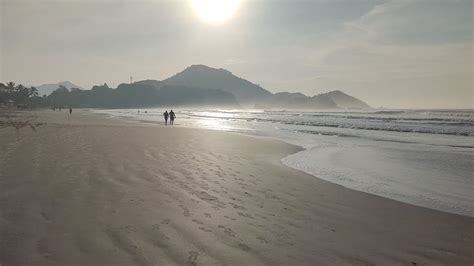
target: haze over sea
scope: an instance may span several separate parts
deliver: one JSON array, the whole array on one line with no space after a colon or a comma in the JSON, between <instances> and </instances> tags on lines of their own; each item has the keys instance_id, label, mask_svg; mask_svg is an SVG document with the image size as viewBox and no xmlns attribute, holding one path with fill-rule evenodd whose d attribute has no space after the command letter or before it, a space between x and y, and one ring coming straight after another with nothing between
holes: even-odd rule
<instances>
[{"instance_id":1,"label":"haze over sea","mask_svg":"<svg viewBox=\"0 0 474 266\"><path fill-rule=\"evenodd\" d=\"M303 147L303 151L288 156L281 160L284 164L345 187L420 206L447 212L470 216L474 216L473 197L472 198L474 163L474 110L423 110L327 111L209 110L190 109L186 110L175 110L177 117L176 126L192 127L226 131L276 139ZM96 112L135 121L163 124L162 109L132 109L92 110Z\"/></svg>"}]
</instances>

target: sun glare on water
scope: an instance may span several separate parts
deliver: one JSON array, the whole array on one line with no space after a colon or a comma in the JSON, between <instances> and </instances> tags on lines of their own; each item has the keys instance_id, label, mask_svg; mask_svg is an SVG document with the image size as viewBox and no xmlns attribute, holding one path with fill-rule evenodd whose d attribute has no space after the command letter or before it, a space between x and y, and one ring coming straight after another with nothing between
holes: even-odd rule
<instances>
[{"instance_id":1,"label":"sun glare on water","mask_svg":"<svg viewBox=\"0 0 474 266\"><path fill-rule=\"evenodd\" d=\"M239 0L191 0L192 6L194 11L201 21L212 24L218 24L223 23L230 19L234 15L238 9L241 1Z\"/></svg>"}]
</instances>

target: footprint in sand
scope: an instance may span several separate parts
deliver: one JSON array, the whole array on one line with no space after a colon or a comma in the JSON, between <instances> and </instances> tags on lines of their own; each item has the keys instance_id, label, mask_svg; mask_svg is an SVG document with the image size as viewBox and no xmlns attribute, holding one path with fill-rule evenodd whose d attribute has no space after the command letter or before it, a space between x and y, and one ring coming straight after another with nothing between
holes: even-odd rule
<instances>
[{"instance_id":1,"label":"footprint in sand","mask_svg":"<svg viewBox=\"0 0 474 266\"><path fill-rule=\"evenodd\" d=\"M49 215L48 215L44 212L40 212L41 215L43 219L47 222L51 222L51 219Z\"/></svg>"},{"instance_id":2,"label":"footprint in sand","mask_svg":"<svg viewBox=\"0 0 474 266\"><path fill-rule=\"evenodd\" d=\"M203 224L203 222L196 219L192 219L193 222L201 225Z\"/></svg>"},{"instance_id":3,"label":"footprint in sand","mask_svg":"<svg viewBox=\"0 0 474 266\"><path fill-rule=\"evenodd\" d=\"M237 218L233 218L228 216L224 216L224 218L229 219L235 221L236 219Z\"/></svg>"},{"instance_id":4,"label":"footprint in sand","mask_svg":"<svg viewBox=\"0 0 474 266\"><path fill-rule=\"evenodd\" d=\"M242 243L239 243L238 247L239 245L239 249L240 248L245 251L249 251L252 249L250 247Z\"/></svg>"},{"instance_id":5,"label":"footprint in sand","mask_svg":"<svg viewBox=\"0 0 474 266\"><path fill-rule=\"evenodd\" d=\"M236 234L233 230L222 225L219 225L218 228L220 228L224 230L224 233L231 237L235 237L236 235Z\"/></svg>"},{"instance_id":6,"label":"footprint in sand","mask_svg":"<svg viewBox=\"0 0 474 266\"><path fill-rule=\"evenodd\" d=\"M245 210L243 211L248 210L243 206L239 205L232 202L228 202L233 206L233 208L241 210Z\"/></svg>"},{"instance_id":7,"label":"footprint in sand","mask_svg":"<svg viewBox=\"0 0 474 266\"><path fill-rule=\"evenodd\" d=\"M240 212L238 212L238 216L239 214L240 216L253 219L254 218L251 214Z\"/></svg>"},{"instance_id":8,"label":"footprint in sand","mask_svg":"<svg viewBox=\"0 0 474 266\"><path fill-rule=\"evenodd\" d=\"M190 216L190 212L188 208L183 205L179 205L182 209L183 210L183 214L185 217L189 217Z\"/></svg>"},{"instance_id":9,"label":"footprint in sand","mask_svg":"<svg viewBox=\"0 0 474 266\"><path fill-rule=\"evenodd\" d=\"M204 227L199 227L197 228L205 232L212 232L212 230L210 229L208 229Z\"/></svg>"},{"instance_id":10,"label":"footprint in sand","mask_svg":"<svg viewBox=\"0 0 474 266\"><path fill-rule=\"evenodd\" d=\"M171 221L171 219L167 218L165 219L160 223L163 224L169 224Z\"/></svg>"},{"instance_id":11,"label":"footprint in sand","mask_svg":"<svg viewBox=\"0 0 474 266\"><path fill-rule=\"evenodd\" d=\"M195 251L191 251L187 254L189 254L188 259L186 262L186 265L197 265L197 260L199 253Z\"/></svg>"},{"instance_id":12,"label":"footprint in sand","mask_svg":"<svg viewBox=\"0 0 474 266\"><path fill-rule=\"evenodd\" d=\"M202 200L204 200L210 202L217 201L218 199L218 198L211 195L204 191L201 191L193 194L195 195Z\"/></svg>"},{"instance_id":13,"label":"footprint in sand","mask_svg":"<svg viewBox=\"0 0 474 266\"><path fill-rule=\"evenodd\" d=\"M263 243L268 244L268 242L265 238L258 236L255 238L259 240Z\"/></svg>"},{"instance_id":14,"label":"footprint in sand","mask_svg":"<svg viewBox=\"0 0 474 266\"><path fill-rule=\"evenodd\" d=\"M207 213L204 213L204 216L207 218L211 218L211 214Z\"/></svg>"}]
</instances>

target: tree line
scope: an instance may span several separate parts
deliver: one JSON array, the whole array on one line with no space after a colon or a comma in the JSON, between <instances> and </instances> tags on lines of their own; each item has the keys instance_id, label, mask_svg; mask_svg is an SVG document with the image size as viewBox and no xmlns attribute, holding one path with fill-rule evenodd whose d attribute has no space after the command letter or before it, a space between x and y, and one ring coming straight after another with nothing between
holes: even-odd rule
<instances>
[{"instance_id":1,"label":"tree line","mask_svg":"<svg viewBox=\"0 0 474 266\"><path fill-rule=\"evenodd\" d=\"M85 108L129 108L142 107L165 106L226 106L237 107L239 106L234 96L230 93L221 90L197 88L191 88L183 86L165 86L158 88L145 84L133 83L135 84L121 84L116 88L110 88L107 84L96 86L89 90L83 90L76 88L69 89L61 85L54 91L50 95L41 97L38 94L38 90L34 87L27 87L10 82L5 85L0 83L0 105L14 105L21 108L34 107L62 107Z\"/></svg>"},{"instance_id":2,"label":"tree line","mask_svg":"<svg viewBox=\"0 0 474 266\"><path fill-rule=\"evenodd\" d=\"M23 84L18 84L18 85L13 82L9 82L5 84L0 83L0 105L14 105L20 107L31 107L35 106L42 105L46 98L39 96L38 90L34 87L28 87L21 85Z\"/></svg>"}]
</instances>

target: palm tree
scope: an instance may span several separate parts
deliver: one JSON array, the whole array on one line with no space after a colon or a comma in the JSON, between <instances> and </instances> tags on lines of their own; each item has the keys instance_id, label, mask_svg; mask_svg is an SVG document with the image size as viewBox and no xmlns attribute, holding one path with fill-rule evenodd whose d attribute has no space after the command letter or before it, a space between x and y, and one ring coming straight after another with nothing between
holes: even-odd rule
<instances>
[{"instance_id":1,"label":"palm tree","mask_svg":"<svg viewBox=\"0 0 474 266\"><path fill-rule=\"evenodd\" d=\"M13 91L14 92L16 87L14 82L8 82L6 86L7 93L11 95L13 95Z\"/></svg>"},{"instance_id":2,"label":"palm tree","mask_svg":"<svg viewBox=\"0 0 474 266\"><path fill-rule=\"evenodd\" d=\"M8 98L5 84L1 83L0 84L0 103L6 102L7 98Z\"/></svg>"},{"instance_id":3,"label":"palm tree","mask_svg":"<svg viewBox=\"0 0 474 266\"><path fill-rule=\"evenodd\" d=\"M35 97L39 96L39 92L37 88L33 87L31 87L29 91L29 97Z\"/></svg>"},{"instance_id":4,"label":"palm tree","mask_svg":"<svg viewBox=\"0 0 474 266\"><path fill-rule=\"evenodd\" d=\"M26 87L21 84L19 84L16 88L13 95L13 99L17 104L20 103L24 103L28 102L30 91L30 89Z\"/></svg>"},{"instance_id":5,"label":"palm tree","mask_svg":"<svg viewBox=\"0 0 474 266\"><path fill-rule=\"evenodd\" d=\"M17 85L16 90L18 91L22 91L26 88L21 84L18 84L20 85Z\"/></svg>"},{"instance_id":6,"label":"palm tree","mask_svg":"<svg viewBox=\"0 0 474 266\"><path fill-rule=\"evenodd\" d=\"M0 94L2 94L2 95L6 93L6 85L2 83L0 83Z\"/></svg>"}]
</instances>

